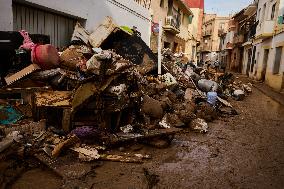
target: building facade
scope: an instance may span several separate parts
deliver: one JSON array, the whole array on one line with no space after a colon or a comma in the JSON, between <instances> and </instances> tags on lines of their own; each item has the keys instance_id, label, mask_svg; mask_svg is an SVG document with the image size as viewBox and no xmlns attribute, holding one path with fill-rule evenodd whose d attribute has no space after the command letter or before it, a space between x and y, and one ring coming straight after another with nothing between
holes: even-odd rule
<instances>
[{"instance_id":1,"label":"building facade","mask_svg":"<svg viewBox=\"0 0 284 189\"><path fill-rule=\"evenodd\" d=\"M230 19L227 23L227 30L225 29L219 29L219 32L218 32L220 39L220 51L218 57L219 61L221 62L223 67L229 67L229 63L231 62L231 56L233 47L234 31L235 27L234 23L232 19Z\"/></svg>"},{"instance_id":2,"label":"building facade","mask_svg":"<svg viewBox=\"0 0 284 189\"><path fill-rule=\"evenodd\" d=\"M199 49L200 55L200 60L205 62L218 60L219 56L220 46L220 39L221 41L220 31L226 32L228 29L228 25L229 17L219 17L218 18L216 14L205 14L203 20L202 37L202 41Z\"/></svg>"},{"instance_id":3,"label":"building facade","mask_svg":"<svg viewBox=\"0 0 284 189\"><path fill-rule=\"evenodd\" d=\"M189 26L192 20L193 14L188 6L181 0L159 0L155 1L151 1L151 6L150 10L151 10L153 26L159 23L161 19L163 27L162 42L162 48L170 48L174 52L180 53L181 52L185 53L188 58L192 58L192 49L190 49L192 37L189 32ZM154 32L152 28L151 43L151 48L154 52L158 52L158 32Z\"/></svg>"},{"instance_id":4,"label":"building facade","mask_svg":"<svg viewBox=\"0 0 284 189\"><path fill-rule=\"evenodd\" d=\"M253 64L251 68L250 77L264 81L268 85L278 91L283 91L284 87L284 57L283 53L284 39L283 15L284 15L284 0L257 0L257 15L256 20L257 22L256 35L253 43L255 52L253 60Z\"/></svg>"},{"instance_id":5,"label":"building facade","mask_svg":"<svg viewBox=\"0 0 284 189\"><path fill-rule=\"evenodd\" d=\"M150 46L150 33L149 29L151 26L151 19L149 9L150 0L107 0L101 1L79 0L81 1L73 0L0 0L0 31L15 31L24 29L32 33L45 34L50 36L52 44L56 46L63 46L69 43L70 41L74 26L77 21L81 22L90 33L106 16L111 16L118 25L132 27L135 25L142 35L142 39Z\"/></svg>"},{"instance_id":6,"label":"building facade","mask_svg":"<svg viewBox=\"0 0 284 189\"><path fill-rule=\"evenodd\" d=\"M257 7L256 3L252 3L252 4L245 8L243 13L244 17L243 18L240 22L240 29L241 33L244 37L244 40L242 44L243 50L242 60L241 65L242 65L241 69L241 73L246 75L249 76L249 74L252 68L254 56L253 46L253 42L256 32L256 27L257 23L255 21L256 19Z\"/></svg>"},{"instance_id":7,"label":"building facade","mask_svg":"<svg viewBox=\"0 0 284 189\"><path fill-rule=\"evenodd\" d=\"M243 9L231 18L228 24L228 31L221 41L221 52L220 54L222 63L225 63L228 70L240 73L248 74L249 72L252 59L252 42L254 38L255 34L255 26L256 8L257 8L255 4L252 4L247 7Z\"/></svg>"},{"instance_id":8,"label":"building facade","mask_svg":"<svg viewBox=\"0 0 284 189\"><path fill-rule=\"evenodd\" d=\"M204 0L185 0L185 2L190 8L193 14L193 17L192 22L189 26L189 31L192 36L192 43L190 48L192 49L192 59L196 62L199 58L199 54L197 53L197 49L200 45L200 44L202 37L202 25L204 13Z\"/></svg>"}]
</instances>

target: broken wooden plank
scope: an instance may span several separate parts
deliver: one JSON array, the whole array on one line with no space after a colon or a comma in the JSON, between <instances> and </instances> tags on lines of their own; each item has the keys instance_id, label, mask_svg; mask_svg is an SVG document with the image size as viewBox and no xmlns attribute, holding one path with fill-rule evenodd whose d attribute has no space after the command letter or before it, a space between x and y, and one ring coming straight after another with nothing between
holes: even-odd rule
<instances>
[{"instance_id":1,"label":"broken wooden plank","mask_svg":"<svg viewBox=\"0 0 284 189\"><path fill-rule=\"evenodd\" d=\"M75 92L74 97L72 101L72 112L74 112L75 113L77 109L81 107L87 101L95 95L98 94L97 84L93 82L89 82L81 85Z\"/></svg>"},{"instance_id":2,"label":"broken wooden plank","mask_svg":"<svg viewBox=\"0 0 284 189\"><path fill-rule=\"evenodd\" d=\"M6 80L7 85L11 85L13 83L30 74L37 70L41 69L40 68L37 64L32 64L30 65L16 73L10 76L5 77L5 82Z\"/></svg>"},{"instance_id":3,"label":"broken wooden plank","mask_svg":"<svg viewBox=\"0 0 284 189\"><path fill-rule=\"evenodd\" d=\"M228 107L233 108L233 106L227 101L217 96L217 100L223 104L224 105Z\"/></svg>"},{"instance_id":4,"label":"broken wooden plank","mask_svg":"<svg viewBox=\"0 0 284 189\"><path fill-rule=\"evenodd\" d=\"M119 162L128 163L143 163L143 158L134 155L134 156L118 155L107 154L104 154L100 155L100 160L107 161Z\"/></svg>"},{"instance_id":5,"label":"broken wooden plank","mask_svg":"<svg viewBox=\"0 0 284 189\"><path fill-rule=\"evenodd\" d=\"M71 109L67 108L69 109L65 109L63 110L62 123L62 128L66 133L70 132L72 124L72 113Z\"/></svg>"},{"instance_id":6,"label":"broken wooden plank","mask_svg":"<svg viewBox=\"0 0 284 189\"><path fill-rule=\"evenodd\" d=\"M77 40L81 40L82 41L86 44L88 44L89 40L89 35L90 35L86 29L82 27L80 23L78 21L75 26L71 41Z\"/></svg>"},{"instance_id":7,"label":"broken wooden plank","mask_svg":"<svg viewBox=\"0 0 284 189\"><path fill-rule=\"evenodd\" d=\"M55 146L52 152L52 157L58 157L63 149L71 146L81 141L80 140L76 135L75 135L70 136L68 139L64 140L66 141L61 142Z\"/></svg>"},{"instance_id":8,"label":"broken wooden plank","mask_svg":"<svg viewBox=\"0 0 284 189\"><path fill-rule=\"evenodd\" d=\"M89 41L92 46L96 48L96 47L100 47L100 46L103 42L118 26L119 25L116 25L111 17L106 17L102 23L96 28L95 29L93 33L89 36Z\"/></svg>"},{"instance_id":9,"label":"broken wooden plank","mask_svg":"<svg viewBox=\"0 0 284 189\"><path fill-rule=\"evenodd\" d=\"M110 141L108 144L110 146L117 145L123 143L134 141L140 141L147 140L153 138L165 136L174 135L177 133L182 131L182 129L174 128L168 128L170 129L165 129L149 130L145 130L144 133L146 134L140 134L130 133L126 134L121 132L116 134L115 136L113 135L111 136Z\"/></svg>"},{"instance_id":10,"label":"broken wooden plank","mask_svg":"<svg viewBox=\"0 0 284 189\"><path fill-rule=\"evenodd\" d=\"M71 107L71 98L72 92L70 91L47 91L43 92L36 92L35 95L35 102L38 108L39 107Z\"/></svg>"},{"instance_id":11,"label":"broken wooden plank","mask_svg":"<svg viewBox=\"0 0 284 189\"><path fill-rule=\"evenodd\" d=\"M75 147L70 149L72 150L79 153L79 154L83 154L85 156L89 157L91 161L92 160L99 159L100 157L100 156L97 149L89 147Z\"/></svg>"}]
</instances>

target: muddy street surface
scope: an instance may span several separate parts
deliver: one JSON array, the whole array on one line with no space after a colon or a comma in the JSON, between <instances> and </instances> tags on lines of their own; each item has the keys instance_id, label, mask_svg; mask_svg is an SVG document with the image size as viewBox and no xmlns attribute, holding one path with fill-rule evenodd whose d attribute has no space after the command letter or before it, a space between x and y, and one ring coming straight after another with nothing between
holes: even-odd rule
<instances>
[{"instance_id":1,"label":"muddy street surface","mask_svg":"<svg viewBox=\"0 0 284 189\"><path fill-rule=\"evenodd\" d=\"M170 147L165 149L159 149L141 145L134 145L128 148L120 148L121 151L135 151L135 153L142 153L151 155L153 159L147 160L142 164L137 164L110 162L104 162L92 172L81 179L64 181L47 169L39 167L32 168L21 175L9 188L15 189L34 188L105 188L125 189L148 188L241 188L284 188L284 107L280 105L254 88L252 95L241 102L232 102L240 115L227 118L220 118L209 125L209 132L206 134L197 134L190 131L176 135Z\"/></svg>"}]
</instances>

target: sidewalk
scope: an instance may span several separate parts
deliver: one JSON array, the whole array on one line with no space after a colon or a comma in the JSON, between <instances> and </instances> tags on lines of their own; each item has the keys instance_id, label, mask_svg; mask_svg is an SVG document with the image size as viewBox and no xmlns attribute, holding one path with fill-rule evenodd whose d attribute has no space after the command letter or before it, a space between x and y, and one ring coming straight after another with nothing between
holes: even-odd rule
<instances>
[{"instance_id":1,"label":"sidewalk","mask_svg":"<svg viewBox=\"0 0 284 189\"><path fill-rule=\"evenodd\" d=\"M253 86L259 90L263 93L279 103L284 106L284 95L280 93L275 91L270 87L263 83L261 83L253 82Z\"/></svg>"},{"instance_id":2,"label":"sidewalk","mask_svg":"<svg viewBox=\"0 0 284 189\"><path fill-rule=\"evenodd\" d=\"M252 83L253 86L257 89L263 93L267 96L271 98L279 103L284 106L284 94L282 94L279 92L277 92L272 88L268 86L264 83L259 82L247 77L246 75L240 74L238 73L234 73L235 76L240 78L241 80Z\"/></svg>"}]
</instances>

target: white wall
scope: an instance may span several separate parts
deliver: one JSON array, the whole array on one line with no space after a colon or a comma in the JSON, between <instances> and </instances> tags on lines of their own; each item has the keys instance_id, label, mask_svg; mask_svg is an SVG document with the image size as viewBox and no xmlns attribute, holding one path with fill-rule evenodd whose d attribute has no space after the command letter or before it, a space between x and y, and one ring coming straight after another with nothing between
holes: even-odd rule
<instances>
[{"instance_id":1,"label":"white wall","mask_svg":"<svg viewBox=\"0 0 284 189\"><path fill-rule=\"evenodd\" d=\"M111 16L119 26L120 25L130 26L128 27L136 26L139 32L140 30L142 39L149 45L150 43L150 29L151 25L150 20L148 20L151 16L149 11L136 3L132 0L118 0L112 1L114 0L95 0L95 7L96 7L94 11L90 10L91 16L89 16L89 21L87 21L86 26L87 30L92 30L99 22L107 16ZM121 8L117 7L122 5L126 5L128 10L125 10L126 7ZM117 2L119 3L114 3Z\"/></svg>"},{"instance_id":2,"label":"white wall","mask_svg":"<svg viewBox=\"0 0 284 189\"><path fill-rule=\"evenodd\" d=\"M80 18L86 20L86 29L91 32L106 16L111 16L115 21L119 25L125 25L131 27L135 25L142 34L142 38L149 46L150 42L150 34L149 29L151 25L150 20L149 22L150 15L149 11L136 3L135 1L131 0L68 0L18 0L18 2L23 2L31 4L33 6L39 6L42 8L61 13L71 16ZM0 30L6 31L13 30L13 25L12 0L0 0Z\"/></svg>"},{"instance_id":3,"label":"white wall","mask_svg":"<svg viewBox=\"0 0 284 189\"><path fill-rule=\"evenodd\" d=\"M276 52L276 47L278 47L280 43L281 45L279 46L283 46L284 38L284 34L283 32L275 36L275 38L270 40L270 43L265 44L265 43L262 45L268 45L272 47L270 50L270 54L268 64L267 71L271 73L273 72L275 56ZM280 66L279 72L281 75L284 71L284 55L282 51L282 56Z\"/></svg>"},{"instance_id":4,"label":"white wall","mask_svg":"<svg viewBox=\"0 0 284 189\"><path fill-rule=\"evenodd\" d=\"M257 72L256 77L258 79L260 78L261 74L262 73L260 73L263 68L264 51L264 47L270 47L269 50L269 54L267 68L266 72L269 73L273 73L275 55L276 51L275 49L280 45L281 46L283 46L284 38L284 34L283 32L279 34L275 36L274 35L274 39L272 38L266 40L261 43L255 45L256 47L256 52L255 59L258 61L254 68L254 73ZM284 58L282 57L280 65L280 69L279 73L282 74L284 71ZM259 51L259 59L257 60L257 56L257 55Z\"/></svg>"},{"instance_id":5,"label":"white wall","mask_svg":"<svg viewBox=\"0 0 284 189\"><path fill-rule=\"evenodd\" d=\"M12 5L12 1L10 0L0 0L0 31L12 31L13 29L13 22Z\"/></svg>"}]
</instances>

